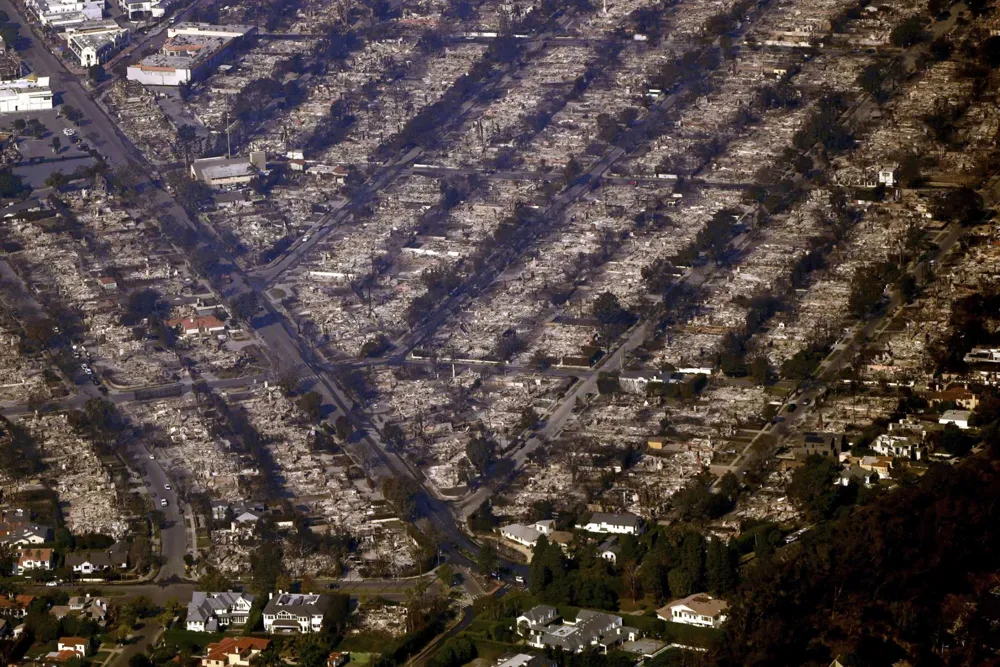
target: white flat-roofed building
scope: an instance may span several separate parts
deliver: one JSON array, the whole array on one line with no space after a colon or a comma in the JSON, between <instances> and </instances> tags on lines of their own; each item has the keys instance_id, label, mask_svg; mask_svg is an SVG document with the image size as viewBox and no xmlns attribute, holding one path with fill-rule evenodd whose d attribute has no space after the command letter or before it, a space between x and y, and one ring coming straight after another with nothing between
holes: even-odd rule
<instances>
[{"instance_id":1,"label":"white flat-roofed building","mask_svg":"<svg viewBox=\"0 0 1000 667\"><path fill-rule=\"evenodd\" d=\"M68 45L79 60L81 67L87 68L105 63L115 56L129 42L128 31L123 28L115 31L75 34L68 38Z\"/></svg>"},{"instance_id":2,"label":"white flat-roofed building","mask_svg":"<svg viewBox=\"0 0 1000 667\"><path fill-rule=\"evenodd\" d=\"M148 18L162 18L165 14L166 10L170 3L165 0L120 0L120 6L123 12L131 22Z\"/></svg>"},{"instance_id":3,"label":"white flat-roofed building","mask_svg":"<svg viewBox=\"0 0 1000 667\"><path fill-rule=\"evenodd\" d=\"M27 78L0 82L0 113L6 113L45 110L53 108L53 94L49 84L49 77L35 77L30 74Z\"/></svg>"},{"instance_id":4,"label":"white flat-roofed building","mask_svg":"<svg viewBox=\"0 0 1000 667\"><path fill-rule=\"evenodd\" d=\"M238 25L226 26L198 23L181 23L167 30L168 37L159 53L146 57L138 63L127 68L127 78L146 85L169 86L179 86L205 78L231 55L232 47L257 31L257 27Z\"/></svg>"},{"instance_id":5,"label":"white flat-roofed building","mask_svg":"<svg viewBox=\"0 0 1000 667\"><path fill-rule=\"evenodd\" d=\"M195 160L192 164L190 174L193 179L204 181L207 185L218 188L230 185L246 184L250 182L257 176L266 169L266 153L262 151L253 151L246 157L227 158L223 157L206 158Z\"/></svg>"},{"instance_id":6,"label":"white flat-roofed building","mask_svg":"<svg viewBox=\"0 0 1000 667\"><path fill-rule=\"evenodd\" d=\"M38 19L41 24L47 27L58 28L91 20L100 20L103 16L105 5L104 0L27 0L26 6Z\"/></svg>"}]
</instances>

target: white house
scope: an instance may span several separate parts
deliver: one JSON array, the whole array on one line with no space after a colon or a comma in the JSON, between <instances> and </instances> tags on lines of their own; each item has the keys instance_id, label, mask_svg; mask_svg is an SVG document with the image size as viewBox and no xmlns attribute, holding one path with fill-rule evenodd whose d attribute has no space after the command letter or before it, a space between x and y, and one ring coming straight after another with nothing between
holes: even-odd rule
<instances>
[{"instance_id":1,"label":"white house","mask_svg":"<svg viewBox=\"0 0 1000 667\"><path fill-rule=\"evenodd\" d=\"M657 611L657 616L664 621L704 627L718 628L726 621L728 605L726 601L714 598L706 593L698 593L670 603Z\"/></svg>"},{"instance_id":2,"label":"white house","mask_svg":"<svg viewBox=\"0 0 1000 667\"><path fill-rule=\"evenodd\" d=\"M530 524L511 524L500 528L499 531L502 537L516 543L527 547L532 548L537 541L542 536L549 536L553 531L555 522L552 520L543 520Z\"/></svg>"},{"instance_id":3,"label":"white house","mask_svg":"<svg viewBox=\"0 0 1000 667\"><path fill-rule=\"evenodd\" d=\"M168 320L165 324L170 327L179 329L181 335L185 337L217 334L225 332L225 324L215 316L211 315Z\"/></svg>"},{"instance_id":4,"label":"white house","mask_svg":"<svg viewBox=\"0 0 1000 667\"><path fill-rule=\"evenodd\" d=\"M53 550L50 548L29 548L23 549L19 552L16 567L16 574L20 575L31 570L51 570L53 562Z\"/></svg>"},{"instance_id":5,"label":"white house","mask_svg":"<svg viewBox=\"0 0 1000 667\"><path fill-rule=\"evenodd\" d=\"M626 641L635 641L640 635L640 630L623 625L623 619L619 616L608 613L584 609L578 610L575 620L559 622L558 612L550 606L540 605L519 616L516 620L518 632L527 637L528 644L537 648L546 648L560 649L572 653L579 653L595 646L602 654Z\"/></svg>"},{"instance_id":6,"label":"white house","mask_svg":"<svg viewBox=\"0 0 1000 667\"><path fill-rule=\"evenodd\" d=\"M266 632L274 634L285 634L318 632L322 627L324 616L329 605L329 598L323 595L315 594L293 594L280 591L276 594L272 594L263 611L264 628Z\"/></svg>"},{"instance_id":7,"label":"white house","mask_svg":"<svg viewBox=\"0 0 1000 667\"><path fill-rule=\"evenodd\" d=\"M915 442L912 437L887 434L880 434L872 444L872 449L877 453L883 456L888 456L913 460L921 460L924 450L920 442Z\"/></svg>"},{"instance_id":8,"label":"white house","mask_svg":"<svg viewBox=\"0 0 1000 667\"><path fill-rule=\"evenodd\" d=\"M594 512L586 524L578 524L576 528L595 533L639 535L644 531L644 524L642 518L630 513L614 513Z\"/></svg>"},{"instance_id":9,"label":"white house","mask_svg":"<svg viewBox=\"0 0 1000 667\"><path fill-rule=\"evenodd\" d=\"M81 657L87 657L89 648L89 640L79 637L63 637L58 640L57 649L60 652L66 651L74 653Z\"/></svg>"},{"instance_id":10,"label":"white house","mask_svg":"<svg viewBox=\"0 0 1000 667\"><path fill-rule=\"evenodd\" d=\"M617 544L618 537L612 536L603 541L597 548L598 555L603 559L613 564L617 564L617 559L621 553L621 549Z\"/></svg>"},{"instance_id":11,"label":"white house","mask_svg":"<svg viewBox=\"0 0 1000 667\"><path fill-rule=\"evenodd\" d=\"M945 425L950 424L954 424L960 429L965 430L969 428L969 422L972 415L971 411L965 410L947 410L939 417L939 424Z\"/></svg>"}]
</instances>

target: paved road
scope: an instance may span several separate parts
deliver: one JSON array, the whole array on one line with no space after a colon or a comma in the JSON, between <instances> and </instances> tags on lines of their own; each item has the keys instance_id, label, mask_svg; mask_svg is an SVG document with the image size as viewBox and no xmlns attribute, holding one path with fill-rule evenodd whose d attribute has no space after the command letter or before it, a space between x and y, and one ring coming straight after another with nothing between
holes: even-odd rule
<instances>
[{"instance_id":1,"label":"paved road","mask_svg":"<svg viewBox=\"0 0 1000 667\"><path fill-rule=\"evenodd\" d=\"M184 395L192 392L195 381L187 375L180 382L133 389L116 389L112 387L104 397L116 405L121 405L136 401L149 400L139 396L144 391L168 391L174 389L179 391L179 395ZM79 392L70 397L45 403L43 410L54 411L80 409L90 398L102 396L86 377L80 377L81 381L77 388ZM271 374L260 373L235 378L215 379L207 379L203 381L212 389L225 389L256 385L271 378ZM33 413L36 408L24 403L0 402L0 413L8 417L22 416Z\"/></svg>"},{"instance_id":2,"label":"paved road","mask_svg":"<svg viewBox=\"0 0 1000 667\"><path fill-rule=\"evenodd\" d=\"M152 496L153 505L165 515L167 522L160 528L162 565L155 580L160 581L172 579L186 577L185 554L195 553L195 545L191 544L185 522L185 516L181 509L175 487L167 475L158 457L161 453L153 451L145 445L136 443L130 447L129 453L133 458L135 469L142 471L142 476L145 486ZM166 499L167 505L161 504Z\"/></svg>"}]
</instances>

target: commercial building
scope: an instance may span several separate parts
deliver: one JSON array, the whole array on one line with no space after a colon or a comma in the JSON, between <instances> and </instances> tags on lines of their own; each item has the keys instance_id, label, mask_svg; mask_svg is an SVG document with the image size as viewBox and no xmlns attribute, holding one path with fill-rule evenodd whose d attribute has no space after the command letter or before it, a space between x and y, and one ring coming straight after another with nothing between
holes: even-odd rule
<instances>
[{"instance_id":1,"label":"commercial building","mask_svg":"<svg viewBox=\"0 0 1000 667\"><path fill-rule=\"evenodd\" d=\"M22 79L0 82L0 113L6 113L44 110L53 108L53 93L49 85L49 77L37 77L30 75Z\"/></svg>"},{"instance_id":2,"label":"commercial building","mask_svg":"<svg viewBox=\"0 0 1000 667\"><path fill-rule=\"evenodd\" d=\"M104 0L27 0L25 5L29 11L33 13L42 25L56 29L103 18Z\"/></svg>"},{"instance_id":3,"label":"commercial building","mask_svg":"<svg viewBox=\"0 0 1000 667\"><path fill-rule=\"evenodd\" d=\"M200 180L212 187L218 188L230 185L244 185L249 183L262 172L266 169L266 153L262 151L252 151L248 157L239 157L233 158L219 157L207 158L196 160L192 163L190 175L193 179Z\"/></svg>"},{"instance_id":4,"label":"commercial building","mask_svg":"<svg viewBox=\"0 0 1000 667\"><path fill-rule=\"evenodd\" d=\"M127 78L145 85L178 86L205 78L220 64L229 58L234 47L257 32L257 27L246 25L219 26L199 23L182 23L168 30L168 38L159 53L145 58L138 63L127 68Z\"/></svg>"},{"instance_id":5,"label":"commercial building","mask_svg":"<svg viewBox=\"0 0 1000 667\"><path fill-rule=\"evenodd\" d=\"M272 594L263 610L264 630L273 634L285 634L318 632L322 626L324 616L329 605L329 598L323 595L315 594L293 594L280 591L276 594Z\"/></svg>"},{"instance_id":6,"label":"commercial building","mask_svg":"<svg viewBox=\"0 0 1000 667\"><path fill-rule=\"evenodd\" d=\"M170 3L165 0L120 0L120 6L123 12L130 21L134 21L143 20L149 18L163 18Z\"/></svg>"},{"instance_id":7,"label":"commercial building","mask_svg":"<svg viewBox=\"0 0 1000 667\"><path fill-rule=\"evenodd\" d=\"M80 66L85 68L106 63L125 47L129 40L129 34L127 30L119 28L115 29L109 29L105 30L84 32L70 36L67 41L69 47L78 58Z\"/></svg>"}]
</instances>

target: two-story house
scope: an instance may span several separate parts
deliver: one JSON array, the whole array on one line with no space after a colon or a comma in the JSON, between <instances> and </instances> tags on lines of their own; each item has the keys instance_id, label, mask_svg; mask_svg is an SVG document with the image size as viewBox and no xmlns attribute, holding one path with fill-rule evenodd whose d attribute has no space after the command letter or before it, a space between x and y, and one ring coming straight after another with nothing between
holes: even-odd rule
<instances>
[{"instance_id":1,"label":"two-story house","mask_svg":"<svg viewBox=\"0 0 1000 667\"><path fill-rule=\"evenodd\" d=\"M255 596L240 592L205 592L195 591L188 606L186 624L187 630L198 632L215 632L230 625L244 625L247 621Z\"/></svg>"},{"instance_id":2,"label":"two-story house","mask_svg":"<svg viewBox=\"0 0 1000 667\"><path fill-rule=\"evenodd\" d=\"M51 570L53 565L54 557L52 548L22 548L18 554L18 560L15 568L16 574L21 575L32 570Z\"/></svg>"},{"instance_id":3,"label":"two-story house","mask_svg":"<svg viewBox=\"0 0 1000 667\"><path fill-rule=\"evenodd\" d=\"M264 631L275 634L307 633L320 631L324 617L329 605L329 598L323 595L315 594L293 594L280 591L276 594L272 594L263 611Z\"/></svg>"}]
</instances>

